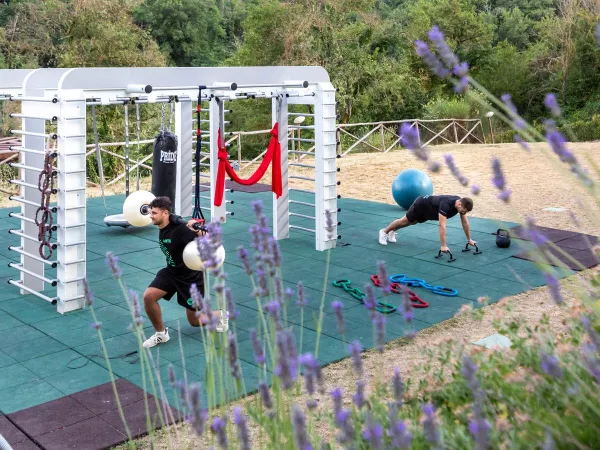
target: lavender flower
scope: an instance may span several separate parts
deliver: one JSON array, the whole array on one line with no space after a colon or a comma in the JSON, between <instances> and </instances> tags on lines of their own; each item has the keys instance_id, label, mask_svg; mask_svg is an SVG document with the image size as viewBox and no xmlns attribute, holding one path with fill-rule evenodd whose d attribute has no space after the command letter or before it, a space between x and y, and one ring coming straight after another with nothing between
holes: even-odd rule
<instances>
[{"instance_id":1,"label":"lavender flower","mask_svg":"<svg viewBox=\"0 0 600 450\"><path fill-rule=\"evenodd\" d=\"M490 423L485 419L481 419L473 418L469 421L469 425L468 427L470 432L474 438L476 446L474 447L478 450L484 450L489 448L489 432L491 428Z\"/></svg>"},{"instance_id":2,"label":"lavender flower","mask_svg":"<svg viewBox=\"0 0 600 450\"><path fill-rule=\"evenodd\" d=\"M524 129L526 125L525 122L519 115L516 107L512 101L512 98L510 94L503 94L501 97L502 102L506 105L510 112L509 114L513 120L514 125L517 130L520 130Z\"/></svg>"},{"instance_id":3,"label":"lavender flower","mask_svg":"<svg viewBox=\"0 0 600 450\"><path fill-rule=\"evenodd\" d=\"M244 266L245 272L249 277L253 274L253 270L249 261L248 255L248 251L242 246L238 246L237 248L238 252L238 257Z\"/></svg>"},{"instance_id":4,"label":"lavender flower","mask_svg":"<svg viewBox=\"0 0 600 450\"><path fill-rule=\"evenodd\" d=\"M354 442L355 437L355 433L351 423L349 419L351 415L350 411L346 410L342 410L340 405L340 410L334 414L336 427L340 429L340 433L337 437L338 442L339 442L343 445L349 444Z\"/></svg>"},{"instance_id":5,"label":"lavender flower","mask_svg":"<svg viewBox=\"0 0 600 450\"><path fill-rule=\"evenodd\" d=\"M343 392L341 388L337 388L330 392L333 401L334 411L334 416L336 416L341 412L342 408L342 394Z\"/></svg>"},{"instance_id":6,"label":"lavender flower","mask_svg":"<svg viewBox=\"0 0 600 450\"><path fill-rule=\"evenodd\" d=\"M569 211L569 213L570 217L573 222L577 227L581 227L581 223L575 214L571 211Z\"/></svg>"},{"instance_id":7,"label":"lavender flower","mask_svg":"<svg viewBox=\"0 0 600 450\"><path fill-rule=\"evenodd\" d=\"M556 96L552 93L548 93L545 97L545 98L544 102L546 107L550 110L553 116L557 117L561 116L561 111L557 101Z\"/></svg>"},{"instance_id":8,"label":"lavender flower","mask_svg":"<svg viewBox=\"0 0 600 450\"><path fill-rule=\"evenodd\" d=\"M260 342L257 335L256 329L253 328L249 330L250 337L253 345L255 361L262 367L265 363L265 356L262 344Z\"/></svg>"},{"instance_id":9,"label":"lavender flower","mask_svg":"<svg viewBox=\"0 0 600 450\"><path fill-rule=\"evenodd\" d=\"M526 234L529 239L533 242L536 247L540 248L544 246L550 240L540 231L539 231L537 227L533 218L529 217L526 220Z\"/></svg>"},{"instance_id":10,"label":"lavender flower","mask_svg":"<svg viewBox=\"0 0 600 450\"><path fill-rule=\"evenodd\" d=\"M297 304L302 307L306 306L307 302L304 291L304 288L302 282L298 282L297 287L297 291L298 297Z\"/></svg>"},{"instance_id":11,"label":"lavender flower","mask_svg":"<svg viewBox=\"0 0 600 450\"><path fill-rule=\"evenodd\" d=\"M312 450L312 447L310 443L306 428L306 422L304 414L297 404L293 404L291 410L292 408L292 423L294 431L294 435L297 448L301 450Z\"/></svg>"},{"instance_id":12,"label":"lavender flower","mask_svg":"<svg viewBox=\"0 0 600 450\"><path fill-rule=\"evenodd\" d=\"M304 367L304 374L306 391L310 396L314 395L315 389L315 382L317 378L318 363L312 354L308 353L301 356L299 360L301 365Z\"/></svg>"},{"instance_id":13,"label":"lavender flower","mask_svg":"<svg viewBox=\"0 0 600 450\"><path fill-rule=\"evenodd\" d=\"M257 266L257 270L256 272L258 280L258 290L257 294L261 296L267 297L269 295L268 280L267 274L264 269L260 262Z\"/></svg>"},{"instance_id":14,"label":"lavender flower","mask_svg":"<svg viewBox=\"0 0 600 450\"><path fill-rule=\"evenodd\" d=\"M225 431L226 425L226 420L220 417L217 417L213 419L211 426L211 431L216 435L219 446L224 449L228 448L227 438L226 429Z\"/></svg>"},{"instance_id":15,"label":"lavender flower","mask_svg":"<svg viewBox=\"0 0 600 450\"><path fill-rule=\"evenodd\" d=\"M479 195L480 191L480 189L478 185L473 184L471 187L471 192L475 195Z\"/></svg>"},{"instance_id":16,"label":"lavender flower","mask_svg":"<svg viewBox=\"0 0 600 450\"><path fill-rule=\"evenodd\" d=\"M561 292L559 283L557 279L552 275L546 272L545 277L550 293L552 297L556 304L561 305L564 301Z\"/></svg>"},{"instance_id":17,"label":"lavender flower","mask_svg":"<svg viewBox=\"0 0 600 450\"><path fill-rule=\"evenodd\" d=\"M138 294L134 290L130 289L129 291L129 295L132 305L134 320L134 325L138 327L143 324L143 319L141 315L140 302Z\"/></svg>"},{"instance_id":18,"label":"lavender flower","mask_svg":"<svg viewBox=\"0 0 600 450\"><path fill-rule=\"evenodd\" d=\"M492 181L494 185L497 189L501 191L498 198L505 202L508 202L510 197L511 191L505 188L505 180L504 175L502 171L500 159L494 157L492 161L492 167L494 175Z\"/></svg>"},{"instance_id":19,"label":"lavender flower","mask_svg":"<svg viewBox=\"0 0 600 450\"><path fill-rule=\"evenodd\" d=\"M562 376L563 372L562 368L561 368L558 360L555 356L544 353L542 353L541 360L541 366L543 371L550 376L554 378L559 378Z\"/></svg>"},{"instance_id":20,"label":"lavender flower","mask_svg":"<svg viewBox=\"0 0 600 450\"><path fill-rule=\"evenodd\" d=\"M229 362L231 370L231 373L234 378L239 381L241 377L240 367L238 359L238 351L237 340L236 335L230 332L228 335L228 348Z\"/></svg>"},{"instance_id":21,"label":"lavender flower","mask_svg":"<svg viewBox=\"0 0 600 450\"><path fill-rule=\"evenodd\" d=\"M362 347L359 341L356 340L348 346L355 374L360 378L362 378L364 374L363 371L363 364L361 355Z\"/></svg>"},{"instance_id":22,"label":"lavender flower","mask_svg":"<svg viewBox=\"0 0 600 450\"><path fill-rule=\"evenodd\" d=\"M248 426L248 422L246 417L239 406L235 406L233 410L233 420L237 427L240 446L242 450L250 450L250 435Z\"/></svg>"},{"instance_id":23,"label":"lavender flower","mask_svg":"<svg viewBox=\"0 0 600 450\"><path fill-rule=\"evenodd\" d=\"M265 305L264 308L265 312L267 312L271 317L276 324L277 324L280 311L280 306L281 306L279 302L275 300L273 300Z\"/></svg>"},{"instance_id":24,"label":"lavender flower","mask_svg":"<svg viewBox=\"0 0 600 450\"><path fill-rule=\"evenodd\" d=\"M200 386L195 382L190 388L188 392L183 383L180 387L182 392L182 398L188 403L188 407L190 410L190 422L195 432L200 437L203 433L205 424L208 419L208 410L201 408L200 399Z\"/></svg>"},{"instance_id":25,"label":"lavender flower","mask_svg":"<svg viewBox=\"0 0 600 450\"><path fill-rule=\"evenodd\" d=\"M96 330L99 330L101 328L102 324L102 322L96 321L91 323L91 327Z\"/></svg>"},{"instance_id":26,"label":"lavender flower","mask_svg":"<svg viewBox=\"0 0 600 450\"><path fill-rule=\"evenodd\" d=\"M382 447L383 443L383 427L379 424L373 421L371 416L367 421L366 426L363 432L363 438L369 442L370 447L374 449L378 449Z\"/></svg>"},{"instance_id":27,"label":"lavender flower","mask_svg":"<svg viewBox=\"0 0 600 450\"><path fill-rule=\"evenodd\" d=\"M262 400L263 404L266 409L271 409L273 408L273 404L269 388L264 382L261 382L258 386L259 393Z\"/></svg>"},{"instance_id":28,"label":"lavender flower","mask_svg":"<svg viewBox=\"0 0 600 450\"><path fill-rule=\"evenodd\" d=\"M393 373L392 382L393 392L395 404L398 408L402 405L404 388L401 377L399 368L395 366Z\"/></svg>"},{"instance_id":29,"label":"lavender flower","mask_svg":"<svg viewBox=\"0 0 600 450\"><path fill-rule=\"evenodd\" d=\"M462 369L462 373L465 378L474 398L473 410L474 414L469 425L469 429L475 440L477 449L489 448L489 434L490 426L483 414L483 410L482 405L484 393L476 376L477 370L477 366L467 354L463 359Z\"/></svg>"},{"instance_id":30,"label":"lavender flower","mask_svg":"<svg viewBox=\"0 0 600 450\"><path fill-rule=\"evenodd\" d=\"M544 442L542 446L542 450L556 450L556 445L552 437L552 435L549 429L545 429L545 437Z\"/></svg>"},{"instance_id":31,"label":"lavender flower","mask_svg":"<svg viewBox=\"0 0 600 450\"><path fill-rule=\"evenodd\" d=\"M595 36L599 46L600 46L600 21L596 26L595 32Z\"/></svg>"},{"instance_id":32,"label":"lavender flower","mask_svg":"<svg viewBox=\"0 0 600 450\"><path fill-rule=\"evenodd\" d=\"M454 67L452 71L452 73L456 76L463 78L467 77L469 73L469 66L467 62L461 62L461 63Z\"/></svg>"},{"instance_id":33,"label":"lavender flower","mask_svg":"<svg viewBox=\"0 0 600 450\"><path fill-rule=\"evenodd\" d=\"M436 162L430 161L430 152L428 148L421 145L418 129L416 126L408 123L401 123L399 132L401 145L402 145L412 151L415 156L422 161L429 162L429 170L433 172L438 172L440 168L439 164Z\"/></svg>"},{"instance_id":34,"label":"lavender flower","mask_svg":"<svg viewBox=\"0 0 600 450\"><path fill-rule=\"evenodd\" d=\"M117 280L121 278L122 274L122 272L118 265L118 257L111 252L107 252L106 255L106 260L105 258L106 263L109 267L112 273L114 278Z\"/></svg>"},{"instance_id":35,"label":"lavender flower","mask_svg":"<svg viewBox=\"0 0 600 450\"><path fill-rule=\"evenodd\" d=\"M435 414L435 407L430 403L428 403L422 407L422 411L424 415L422 420L423 428L424 426L425 437L428 442L435 445L435 448L441 448L441 436L436 419Z\"/></svg>"},{"instance_id":36,"label":"lavender flower","mask_svg":"<svg viewBox=\"0 0 600 450\"><path fill-rule=\"evenodd\" d=\"M465 176L461 174L455 163L452 155L450 154L444 154L444 159L447 165L454 177L458 180L461 185L466 186L467 186L469 181L468 180Z\"/></svg>"},{"instance_id":37,"label":"lavender flower","mask_svg":"<svg viewBox=\"0 0 600 450\"><path fill-rule=\"evenodd\" d=\"M428 36L431 41L435 44L436 48L446 65L451 68L459 65L459 61L455 54L452 51L445 40L445 36L439 29L437 26L433 26L431 30L428 32Z\"/></svg>"},{"instance_id":38,"label":"lavender flower","mask_svg":"<svg viewBox=\"0 0 600 450\"><path fill-rule=\"evenodd\" d=\"M288 389L292 387L297 377L297 369L298 359L295 350L293 336L289 330L281 330L277 332L276 340L277 348L277 363L273 373L280 378L284 389Z\"/></svg>"},{"instance_id":39,"label":"lavender flower","mask_svg":"<svg viewBox=\"0 0 600 450\"><path fill-rule=\"evenodd\" d=\"M327 208L325 212L326 218L326 224L327 238L331 240L334 236L335 227L331 211Z\"/></svg>"},{"instance_id":40,"label":"lavender flower","mask_svg":"<svg viewBox=\"0 0 600 450\"><path fill-rule=\"evenodd\" d=\"M592 344L588 343L583 345L583 353L586 364L591 375L595 378L596 382L600 385L600 359L597 355L598 351L597 347Z\"/></svg>"},{"instance_id":41,"label":"lavender flower","mask_svg":"<svg viewBox=\"0 0 600 450\"><path fill-rule=\"evenodd\" d=\"M272 236L269 237L270 249L272 257L273 266L279 268L281 267L282 261L281 253L278 241Z\"/></svg>"},{"instance_id":42,"label":"lavender flower","mask_svg":"<svg viewBox=\"0 0 600 450\"><path fill-rule=\"evenodd\" d=\"M411 323L414 316L413 311L412 303L410 297L410 290L405 285L401 284L400 287L402 294L403 304L403 318L406 323L410 326Z\"/></svg>"},{"instance_id":43,"label":"lavender flower","mask_svg":"<svg viewBox=\"0 0 600 450\"><path fill-rule=\"evenodd\" d=\"M230 288L226 288L225 291L225 296L227 305L227 309L229 313L229 316L230 320L235 321L238 316L239 316L240 312L237 310L235 301L234 299Z\"/></svg>"},{"instance_id":44,"label":"lavender flower","mask_svg":"<svg viewBox=\"0 0 600 450\"><path fill-rule=\"evenodd\" d=\"M450 74L449 70L445 68L443 64L431 51L426 43L422 41L419 40L415 41L416 51L418 55L422 57L425 63L434 73L434 74L443 79L448 78Z\"/></svg>"},{"instance_id":45,"label":"lavender flower","mask_svg":"<svg viewBox=\"0 0 600 450\"><path fill-rule=\"evenodd\" d=\"M516 134L514 136L514 141L517 143L524 149L528 152L531 152L531 148L528 142L523 139L520 135Z\"/></svg>"},{"instance_id":46,"label":"lavender flower","mask_svg":"<svg viewBox=\"0 0 600 450\"><path fill-rule=\"evenodd\" d=\"M401 449L410 448L412 440L412 433L408 429L405 421L392 421L390 427L388 430L388 435L391 440L391 449Z\"/></svg>"},{"instance_id":47,"label":"lavender flower","mask_svg":"<svg viewBox=\"0 0 600 450\"><path fill-rule=\"evenodd\" d=\"M383 347L385 343L385 325L386 319L384 315L379 313L375 315L375 317L373 321L376 329L376 336L377 348L380 353L383 352Z\"/></svg>"},{"instance_id":48,"label":"lavender flower","mask_svg":"<svg viewBox=\"0 0 600 450\"><path fill-rule=\"evenodd\" d=\"M598 335L595 330L594 330L588 317L582 315L581 321L585 330L589 337L592 345L595 347L595 352L600 351L600 339Z\"/></svg>"},{"instance_id":49,"label":"lavender flower","mask_svg":"<svg viewBox=\"0 0 600 450\"><path fill-rule=\"evenodd\" d=\"M357 380L356 383L356 391L354 395L353 396L353 401L357 408L362 408L362 407L365 402L365 395L364 391L366 386L366 382L363 380Z\"/></svg>"},{"instance_id":50,"label":"lavender flower","mask_svg":"<svg viewBox=\"0 0 600 450\"><path fill-rule=\"evenodd\" d=\"M548 141L553 152L558 155L561 161L572 165L578 163L575 157L566 147L567 140L556 128L555 122L551 120L545 121L546 133L546 137Z\"/></svg>"},{"instance_id":51,"label":"lavender flower","mask_svg":"<svg viewBox=\"0 0 600 450\"><path fill-rule=\"evenodd\" d=\"M176 378L173 366L172 364L169 364L168 371L169 380L172 387L174 388L176 383Z\"/></svg>"},{"instance_id":52,"label":"lavender flower","mask_svg":"<svg viewBox=\"0 0 600 450\"><path fill-rule=\"evenodd\" d=\"M331 306L335 314L337 320L338 332L340 333L344 333L344 322L342 312L343 307L343 303L340 301L335 301L331 302Z\"/></svg>"},{"instance_id":53,"label":"lavender flower","mask_svg":"<svg viewBox=\"0 0 600 450\"><path fill-rule=\"evenodd\" d=\"M192 304L196 311L200 311L203 307L202 305L204 300L203 300L202 296L195 283L193 283L190 287L190 295L192 299Z\"/></svg>"},{"instance_id":54,"label":"lavender flower","mask_svg":"<svg viewBox=\"0 0 600 450\"><path fill-rule=\"evenodd\" d=\"M381 283L381 288L384 295L391 295L391 288L387 271L384 261L377 261L379 276Z\"/></svg>"},{"instance_id":55,"label":"lavender flower","mask_svg":"<svg viewBox=\"0 0 600 450\"><path fill-rule=\"evenodd\" d=\"M83 283L84 289L84 293L85 305L89 307L92 307L94 301L93 294L90 289L88 283L87 278L84 278Z\"/></svg>"},{"instance_id":56,"label":"lavender flower","mask_svg":"<svg viewBox=\"0 0 600 450\"><path fill-rule=\"evenodd\" d=\"M468 90L470 85L470 81L468 77L466 76L462 76L464 77L460 77L459 82L455 83L454 90L457 94L465 94Z\"/></svg>"},{"instance_id":57,"label":"lavender flower","mask_svg":"<svg viewBox=\"0 0 600 450\"><path fill-rule=\"evenodd\" d=\"M376 306L376 300L373 288L371 284L365 284L364 289L365 287L365 297L363 301L364 303L365 308L371 312L371 317L374 314Z\"/></svg>"}]
</instances>

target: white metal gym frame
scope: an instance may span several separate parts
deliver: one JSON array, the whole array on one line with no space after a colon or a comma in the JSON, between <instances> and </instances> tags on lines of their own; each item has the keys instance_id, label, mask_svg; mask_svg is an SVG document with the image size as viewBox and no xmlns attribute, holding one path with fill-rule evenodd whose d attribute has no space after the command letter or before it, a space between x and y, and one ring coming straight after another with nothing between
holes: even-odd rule
<instances>
[{"instance_id":1,"label":"white metal gym frame","mask_svg":"<svg viewBox=\"0 0 600 450\"><path fill-rule=\"evenodd\" d=\"M214 198L218 166L217 130L221 129L224 143L225 137L224 102L248 98L272 98L272 121L279 123L283 194L278 200L273 193L273 223L274 237L279 240L288 238L293 228L315 233L315 247L319 252L336 246L337 230L336 131L335 91L325 70L320 67L237 67L233 68L91 68L12 70L0 70L0 100L21 102L21 113L11 115L22 119L22 130L10 130L22 139L19 163L12 165L19 169L19 178L10 182L20 187L20 195L10 197L22 204L21 213L11 215L21 220L21 229L11 231L22 239L19 245L10 245L10 249L20 254L20 264L9 264L20 273L20 279L8 281L19 288L22 294L32 294L56 305L59 314L83 308L84 299L83 281L86 275L86 128L87 106L119 104L129 101L144 103L158 103L176 100L175 128L173 132L178 136L178 173L174 207L176 215L191 216L193 204L193 147L195 143L192 104L198 100L199 86L203 86L201 99L209 102L209 130L202 132L203 140L210 144L210 199ZM290 209L288 163L288 120L295 115L287 112L290 104L313 104L315 159L314 169L314 178L302 177L315 182L314 203L302 203L315 208L314 219L315 229L290 225ZM43 167L49 142L54 152L53 165L56 172L56 217L53 221L56 241L53 245L55 257L46 260L39 255L38 227L34 219L41 200L38 179ZM226 198L218 208L210 201L210 217L226 223L228 213ZM326 210L331 211L334 227L332 233L326 230ZM45 266L57 267L56 280L45 277ZM42 294L47 284L56 287L56 296ZM48 132L48 124L56 126L56 131Z\"/></svg>"}]
</instances>

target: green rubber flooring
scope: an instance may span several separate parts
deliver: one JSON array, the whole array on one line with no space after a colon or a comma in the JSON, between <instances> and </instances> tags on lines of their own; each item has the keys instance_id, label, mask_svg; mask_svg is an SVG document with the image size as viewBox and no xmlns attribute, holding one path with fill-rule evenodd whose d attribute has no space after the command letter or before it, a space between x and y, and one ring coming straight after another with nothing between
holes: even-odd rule
<instances>
[{"instance_id":1,"label":"green rubber flooring","mask_svg":"<svg viewBox=\"0 0 600 450\"><path fill-rule=\"evenodd\" d=\"M300 308L293 302L287 310L287 320L293 327L297 345L302 333L302 353L312 351L317 337L313 320L326 288L326 312L318 357L323 365L348 357L347 343L358 339L366 349L374 346L370 317L363 306L344 291L331 285L331 280L345 278L361 289L377 271L377 261L385 261L389 275L401 273L423 279L429 283L458 289L459 297L436 296L422 288L412 288L420 297L429 302L429 308L414 310L413 330L417 331L451 318L466 303L478 308L477 297L488 296L491 302L545 284L544 277L532 263L511 257L524 249L526 243L515 240L509 249L497 249L492 233L500 227L509 228L516 225L471 217L472 234L483 254L463 253L465 238L458 219L449 220L448 243L458 261L451 263L435 257L439 246L437 224L424 224L399 231L397 243L382 247L377 240L378 230L403 213L399 207L350 199L340 199L340 239L338 247L330 252L329 282L324 286L327 253L314 250L314 234L292 229L291 238L280 241L283 258L283 278L286 286L295 289L298 280L304 283L308 303L301 332ZM6 415L103 384L111 380L96 332L91 326L91 311L85 310L59 315L54 306L31 295L21 296L16 287L5 284L10 277L18 278L17 271L4 264L0 267L0 282L5 286L0 292L0 330L3 334L0 352L0 412ZM141 294L165 262L157 242L158 230L151 226L143 228L108 228L103 225L104 207L101 199L88 199L87 274L95 299L95 308L114 375L142 387L142 369L136 358L123 356L139 349L135 337L130 331L131 317L128 305L104 261L105 251L117 253L126 285ZM251 284L237 257L236 248L243 244L250 250L249 226L255 221L250 201L262 198L267 216L271 218L272 194L235 192L228 197L236 202L230 207L236 214L222 228L227 257L224 268L240 314L235 323L239 345L239 352L246 389L253 392L263 374L255 364L249 330L257 324L257 303L251 296ZM151 350L160 367L161 380L168 381L168 367L172 364L179 379L183 378L184 364L188 382L203 381L205 367L201 332L187 324L185 310L173 302L161 301L165 323L170 328L171 342ZM20 239L6 231L19 225L16 219L8 218L8 208L0 211L0 254L5 262L18 260L18 255L7 250L7 245L18 245ZM394 340L408 331L401 312L386 316L386 341ZM339 335L330 306L333 300L343 301L347 333ZM108 214L119 214L124 196L107 197ZM178 395L165 381L165 399L175 406L179 404ZM312 195L292 192L291 199L313 203ZM315 215L309 208L293 204L292 212ZM315 228L309 221L292 217L293 225ZM394 295L386 299L400 307L401 295ZM146 319L145 335L153 334L150 322ZM567 276L573 272L563 271L558 276Z\"/></svg>"}]
</instances>

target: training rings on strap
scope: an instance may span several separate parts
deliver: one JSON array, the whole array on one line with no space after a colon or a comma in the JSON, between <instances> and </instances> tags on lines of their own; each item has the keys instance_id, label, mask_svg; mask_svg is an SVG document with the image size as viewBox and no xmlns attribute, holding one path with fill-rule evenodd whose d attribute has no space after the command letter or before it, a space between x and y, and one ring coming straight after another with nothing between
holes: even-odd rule
<instances>
[{"instance_id":1,"label":"training rings on strap","mask_svg":"<svg viewBox=\"0 0 600 450\"><path fill-rule=\"evenodd\" d=\"M405 284L412 287L422 287L429 290L433 293L439 295L452 297L454 296L458 296L458 290L451 288L447 288L443 286L433 286L425 282L425 280L416 278L409 278L404 274L397 274L390 276L390 282L395 283L400 283Z\"/></svg>"},{"instance_id":2,"label":"training rings on strap","mask_svg":"<svg viewBox=\"0 0 600 450\"><path fill-rule=\"evenodd\" d=\"M360 301L364 304L364 300L366 296L360 289L352 287L350 279L342 279L333 281L333 286L343 288L347 292ZM397 309L392 305L379 301L377 300L375 309L379 312L383 314L387 314L394 313Z\"/></svg>"},{"instance_id":3,"label":"training rings on strap","mask_svg":"<svg viewBox=\"0 0 600 450\"><path fill-rule=\"evenodd\" d=\"M422 300L418 295L411 290L406 289L410 301L413 308L426 308L430 305L426 301ZM389 287L391 292L398 294L403 294L400 283L390 283ZM371 279L375 286L380 287L382 286L381 280L379 275L372 275Z\"/></svg>"}]
</instances>

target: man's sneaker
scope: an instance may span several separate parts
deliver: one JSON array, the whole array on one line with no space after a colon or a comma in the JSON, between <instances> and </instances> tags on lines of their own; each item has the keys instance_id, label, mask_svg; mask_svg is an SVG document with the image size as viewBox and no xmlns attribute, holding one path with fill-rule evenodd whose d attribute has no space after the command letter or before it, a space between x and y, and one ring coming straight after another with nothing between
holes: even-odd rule
<instances>
[{"instance_id":1,"label":"man's sneaker","mask_svg":"<svg viewBox=\"0 0 600 450\"><path fill-rule=\"evenodd\" d=\"M388 236L382 228L379 232L379 243L382 245L387 245Z\"/></svg>"},{"instance_id":2,"label":"man's sneaker","mask_svg":"<svg viewBox=\"0 0 600 450\"><path fill-rule=\"evenodd\" d=\"M143 343L144 348L151 348L159 344L168 342L170 339L168 332L168 328L165 327L165 328L164 332L158 333L160 332L157 332Z\"/></svg>"},{"instance_id":3,"label":"man's sneaker","mask_svg":"<svg viewBox=\"0 0 600 450\"><path fill-rule=\"evenodd\" d=\"M396 243L396 231L393 231L393 230L389 232L387 236L388 237L388 241L392 243Z\"/></svg>"},{"instance_id":4,"label":"man's sneaker","mask_svg":"<svg viewBox=\"0 0 600 450\"><path fill-rule=\"evenodd\" d=\"M227 332L229 327L228 323L229 321L229 312L227 311L223 312L223 310L219 310L221 311L221 316L217 325L216 331L220 333Z\"/></svg>"}]
</instances>

